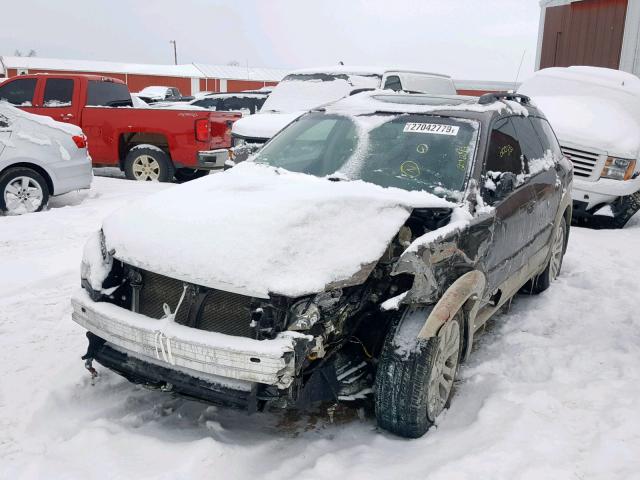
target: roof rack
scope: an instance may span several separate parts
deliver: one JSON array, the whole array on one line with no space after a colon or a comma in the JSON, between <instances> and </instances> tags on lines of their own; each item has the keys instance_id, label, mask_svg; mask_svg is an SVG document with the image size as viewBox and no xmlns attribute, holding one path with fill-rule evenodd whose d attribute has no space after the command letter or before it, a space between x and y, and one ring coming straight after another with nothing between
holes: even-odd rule
<instances>
[{"instance_id":1,"label":"roof rack","mask_svg":"<svg viewBox=\"0 0 640 480\"><path fill-rule=\"evenodd\" d=\"M518 101L522 104L526 105L530 104L530 99L528 96L521 94L509 92L493 92L487 93L479 97L478 103L482 105L493 103L500 100L509 100Z\"/></svg>"}]
</instances>

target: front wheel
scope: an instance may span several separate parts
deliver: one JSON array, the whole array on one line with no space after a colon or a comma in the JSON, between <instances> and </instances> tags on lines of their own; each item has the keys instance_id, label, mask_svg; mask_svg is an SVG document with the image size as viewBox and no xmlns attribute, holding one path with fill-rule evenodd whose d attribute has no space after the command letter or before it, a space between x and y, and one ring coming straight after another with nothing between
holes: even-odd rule
<instances>
[{"instance_id":1,"label":"front wheel","mask_svg":"<svg viewBox=\"0 0 640 480\"><path fill-rule=\"evenodd\" d=\"M126 156L124 164L126 177L131 180L144 181L169 182L173 181L174 173L174 167L172 161L166 153L157 147L150 145L140 145L131 149Z\"/></svg>"},{"instance_id":2,"label":"front wheel","mask_svg":"<svg viewBox=\"0 0 640 480\"><path fill-rule=\"evenodd\" d=\"M47 205L50 193L45 180L41 174L29 168L21 167L7 169L0 177L0 212L7 215L19 215L36 212L43 210Z\"/></svg>"},{"instance_id":3,"label":"front wheel","mask_svg":"<svg viewBox=\"0 0 640 480\"><path fill-rule=\"evenodd\" d=\"M414 438L422 436L433 424L440 413L449 405L453 390L453 385L461 358L462 332L462 316L459 311L453 318L443 325L436 336L424 341L415 337L420 329L415 326L403 325L404 318L391 328L384 346L376 375L375 408L378 425L386 430L403 437Z\"/></svg>"}]
</instances>

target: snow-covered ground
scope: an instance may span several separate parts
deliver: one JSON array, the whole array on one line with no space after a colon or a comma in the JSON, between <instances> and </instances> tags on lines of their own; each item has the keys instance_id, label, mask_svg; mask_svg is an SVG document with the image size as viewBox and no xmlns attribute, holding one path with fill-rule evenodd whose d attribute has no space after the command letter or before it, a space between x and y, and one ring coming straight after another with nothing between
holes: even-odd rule
<instances>
[{"instance_id":1,"label":"snow-covered ground","mask_svg":"<svg viewBox=\"0 0 640 480\"><path fill-rule=\"evenodd\" d=\"M87 346L83 330L70 320L69 294L79 285L79 263L85 239L112 210L134 203L152 192L173 187L96 176L92 190L52 199L50 211L21 217L0 217L0 479L116 478L335 479L548 479L640 479L640 319L638 315L640 275L640 214L622 231L597 231L573 228L562 275L549 291L537 297L517 297L510 311L491 323L461 375L452 407L442 415L438 427L419 440L404 440L376 430L374 420L353 414L329 424L326 415L300 416L267 413L250 416L139 388L98 366L101 376L93 387L80 359Z\"/></svg>"}]
</instances>

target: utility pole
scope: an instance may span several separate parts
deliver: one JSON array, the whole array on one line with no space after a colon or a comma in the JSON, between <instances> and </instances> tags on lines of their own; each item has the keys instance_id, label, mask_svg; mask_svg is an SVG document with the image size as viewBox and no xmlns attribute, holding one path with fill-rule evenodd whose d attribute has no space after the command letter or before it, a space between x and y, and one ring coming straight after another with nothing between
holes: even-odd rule
<instances>
[{"instance_id":1,"label":"utility pole","mask_svg":"<svg viewBox=\"0 0 640 480\"><path fill-rule=\"evenodd\" d=\"M176 41L174 40L170 40L169 44L173 44L174 58L174 64L176 65L178 64L177 59L177 50Z\"/></svg>"}]
</instances>

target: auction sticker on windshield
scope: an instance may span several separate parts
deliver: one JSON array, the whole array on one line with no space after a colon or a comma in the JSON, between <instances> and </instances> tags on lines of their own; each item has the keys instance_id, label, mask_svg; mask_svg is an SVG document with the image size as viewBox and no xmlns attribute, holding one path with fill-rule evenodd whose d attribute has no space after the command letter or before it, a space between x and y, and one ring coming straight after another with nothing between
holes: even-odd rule
<instances>
[{"instance_id":1,"label":"auction sticker on windshield","mask_svg":"<svg viewBox=\"0 0 640 480\"><path fill-rule=\"evenodd\" d=\"M413 123L409 122L404 127L403 132L420 133L427 133L445 135L450 135L454 136L458 134L459 128L458 126L444 124L424 123Z\"/></svg>"}]
</instances>

